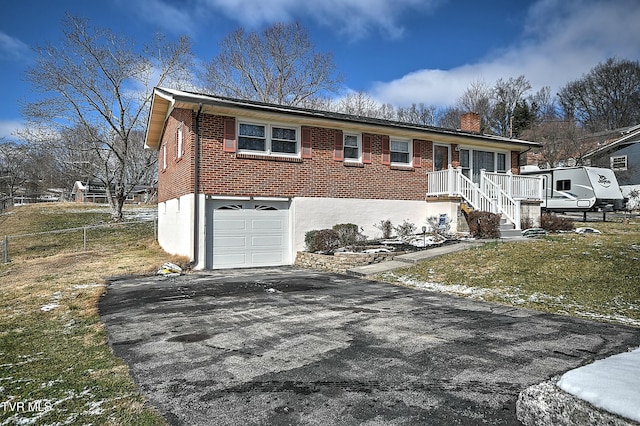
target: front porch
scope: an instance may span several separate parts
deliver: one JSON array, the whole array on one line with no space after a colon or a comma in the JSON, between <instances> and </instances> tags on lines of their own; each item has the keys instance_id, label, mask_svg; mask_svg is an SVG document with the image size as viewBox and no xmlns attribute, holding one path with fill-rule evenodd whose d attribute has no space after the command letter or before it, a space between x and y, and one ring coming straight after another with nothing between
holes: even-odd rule
<instances>
[{"instance_id":1,"label":"front porch","mask_svg":"<svg viewBox=\"0 0 640 426\"><path fill-rule=\"evenodd\" d=\"M466 175L462 167L454 168L450 165L448 169L427 173L428 185L427 197L429 216L436 216L440 214L453 215L456 211L456 219L460 218L462 209L486 211L501 215L505 224L515 230L521 230L523 221L527 221L533 225L538 225L540 216L540 205L542 201L543 187L543 181L541 177L514 175L510 172L504 173L494 173L481 170L475 182ZM458 220L454 220L457 229L461 229Z\"/></svg>"}]
</instances>

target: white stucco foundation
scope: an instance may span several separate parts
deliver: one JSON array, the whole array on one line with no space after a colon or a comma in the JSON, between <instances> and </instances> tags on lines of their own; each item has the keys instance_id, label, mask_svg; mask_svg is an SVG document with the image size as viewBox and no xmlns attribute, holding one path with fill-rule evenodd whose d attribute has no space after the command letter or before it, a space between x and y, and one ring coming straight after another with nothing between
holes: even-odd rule
<instances>
[{"instance_id":1,"label":"white stucco foundation","mask_svg":"<svg viewBox=\"0 0 640 426\"><path fill-rule=\"evenodd\" d=\"M431 201L426 202L426 217L434 217L439 218L441 214L447 215L450 221L450 232L456 232L460 231L459 224L460 217L459 212L461 199L447 199L449 200L435 201Z\"/></svg>"},{"instance_id":2,"label":"white stucco foundation","mask_svg":"<svg viewBox=\"0 0 640 426\"><path fill-rule=\"evenodd\" d=\"M427 211L425 200L385 200L299 197L293 199L291 205L293 244L292 253L303 250L305 246L304 239L307 231L331 228L336 224L353 223L363 228L363 233L369 238L381 237L381 231L374 226L385 220L389 219L393 226L398 226L406 220L413 223L419 230L426 225Z\"/></svg>"},{"instance_id":3,"label":"white stucco foundation","mask_svg":"<svg viewBox=\"0 0 640 426\"><path fill-rule=\"evenodd\" d=\"M178 198L165 201L158 204L158 241L161 247L167 252L171 254L189 257L192 262L194 258L194 194L189 194ZM204 228L202 225L200 232L202 236L201 241L202 250L205 250L202 241L204 238ZM201 197L201 204L200 211L204 212L204 197Z\"/></svg>"}]
</instances>

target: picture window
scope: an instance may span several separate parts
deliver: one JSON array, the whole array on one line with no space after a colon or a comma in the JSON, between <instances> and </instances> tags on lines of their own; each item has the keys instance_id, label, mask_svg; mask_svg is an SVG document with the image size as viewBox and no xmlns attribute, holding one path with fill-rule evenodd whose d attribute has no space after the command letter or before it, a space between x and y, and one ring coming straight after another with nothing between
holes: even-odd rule
<instances>
[{"instance_id":1,"label":"picture window","mask_svg":"<svg viewBox=\"0 0 640 426\"><path fill-rule=\"evenodd\" d=\"M281 155L294 156L299 153L299 128L268 124L240 122L238 128L238 149L241 151L259 152L267 155Z\"/></svg>"}]
</instances>

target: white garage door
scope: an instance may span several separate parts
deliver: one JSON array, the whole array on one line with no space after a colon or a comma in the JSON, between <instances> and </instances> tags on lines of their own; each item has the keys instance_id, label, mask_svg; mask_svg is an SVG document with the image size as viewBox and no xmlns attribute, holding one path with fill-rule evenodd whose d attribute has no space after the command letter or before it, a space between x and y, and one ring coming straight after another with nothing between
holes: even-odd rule
<instances>
[{"instance_id":1,"label":"white garage door","mask_svg":"<svg viewBox=\"0 0 640 426\"><path fill-rule=\"evenodd\" d=\"M209 213L208 217L211 222L208 252L209 253L208 266L214 269L285 265L290 263L289 222L289 202L251 201L209 201Z\"/></svg>"}]
</instances>

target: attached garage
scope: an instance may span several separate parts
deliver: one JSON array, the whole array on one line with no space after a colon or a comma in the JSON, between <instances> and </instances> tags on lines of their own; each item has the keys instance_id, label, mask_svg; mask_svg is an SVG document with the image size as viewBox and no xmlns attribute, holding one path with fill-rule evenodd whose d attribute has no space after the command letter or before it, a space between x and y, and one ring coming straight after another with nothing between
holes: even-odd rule
<instances>
[{"instance_id":1,"label":"attached garage","mask_svg":"<svg viewBox=\"0 0 640 426\"><path fill-rule=\"evenodd\" d=\"M207 268L214 269L286 265L291 263L291 247L289 225L289 201L227 200L207 200Z\"/></svg>"}]
</instances>

